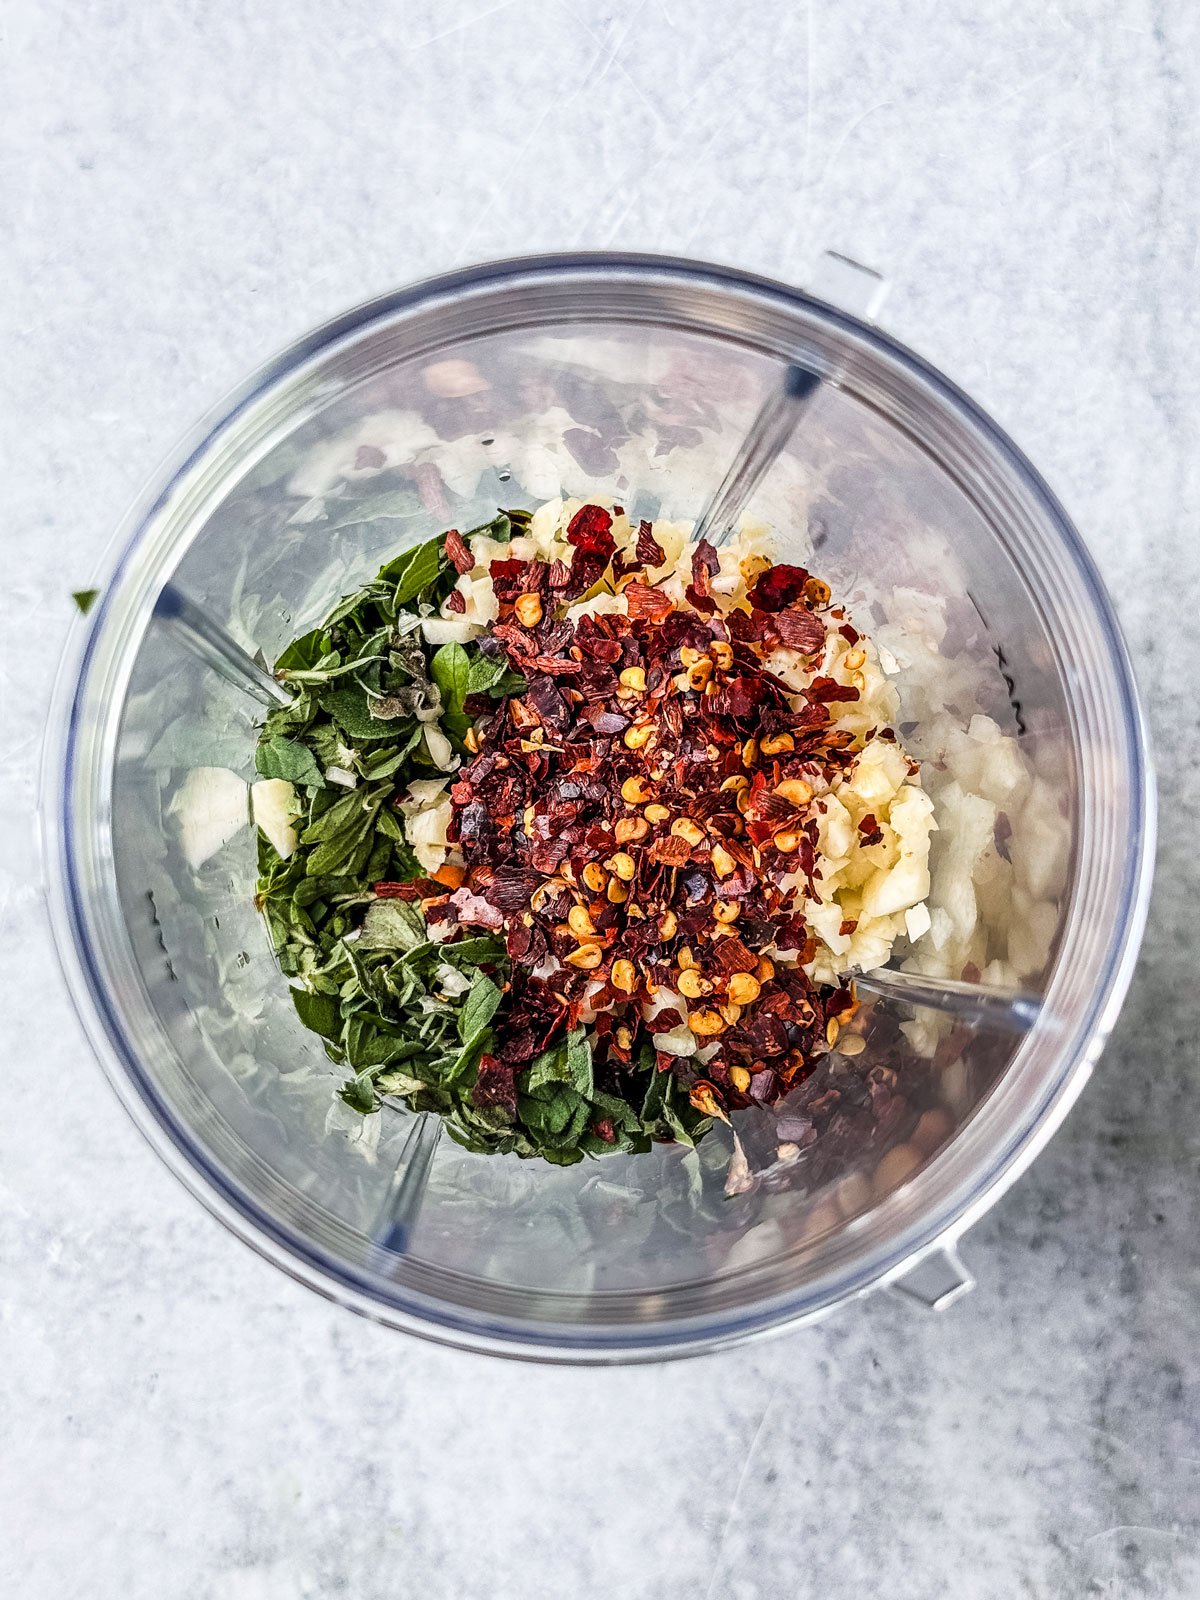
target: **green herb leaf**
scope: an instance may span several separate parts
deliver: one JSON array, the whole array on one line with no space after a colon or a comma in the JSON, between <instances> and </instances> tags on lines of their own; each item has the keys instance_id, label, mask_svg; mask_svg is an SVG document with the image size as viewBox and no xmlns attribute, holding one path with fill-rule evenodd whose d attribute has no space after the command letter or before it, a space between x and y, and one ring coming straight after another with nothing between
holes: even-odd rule
<instances>
[{"instance_id":1,"label":"green herb leaf","mask_svg":"<svg viewBox=\"0 0 1200 1600\"><path fill-rule=\"evenodd\" d=\"M470 658L465 694L474 694L487 692L503 678L508 668L503 656L498 659L487 656L476 650Z\"/></svg>"},{"instance_id":2,"label":"green herb leaf","mask_svg":"<svg viewBox=\"0 0 1200 1600\"><path fill-rule=\"evenodd\" d=\"M326 652L323 644L326 634L325 628L317 628L291 642L278 657L275 664L276 670L292 669L303 670L313 668Z\"/></svg>"},{"instance_id":3,"label":"green herb leaf","mask_svg":"<svg viewBox=\"0 0 1200 1600\"><path fill-rule=\"evenodd\" d=\"M439 946L441 958L455 967L476 967L483 963L498 964L505 959L505 942L492 936L463 939Z\"/></svg>"},{"instance_id":4,"label":"green herb leaf","mask_svg":"<svg viewBox=\"0 0 1200 1600\"><path fill-rule=\"evenodd\" d=\"M358 943L361 949L376 949L411 950L427 941L427 932L424 919L418 906L396 899L375 900L368 908L362 923Z\"/></svg>"},{"instance_id":5,"label":"green herb leaf","mask_svg":"<svg viewBox=\"0 0 1200 1600\"><path fill-rule=\"evenodd\" d=\"M100 592L97 588L72 591L72 598L82 615L86 615L92 607Z\"/></svg>"},{"instance_id":6,"label":"green herb leaf","mask_svg":"<svg viewBox=\"0 0 1200 1600\"><path fill-rule=\"evenodd\" d=\"M319 697L320 708L330 715L350 740L379 739L392 740L395 735L395 722L371 715L371 698L365 690L356 685L324 690Z\"/></svg>"},{"instance_id":7,"label":"green herb leaf","mask_svg":"<svg viewBox=\"0 0 1200 1600\"><path fill-rule=\"evenodd\" d=\"M404 605L436 580L440 572L447 563L444 551L444 536L439 536L406 551L382 568L379 574L379 581L395 586L394 602L396 606Z\"/></svg>"},{"instance_id":8,"label":"green herb leaf","mask_svg":"<svg viewBox=\"0 0 1200 1600\"><path fill-rule=\"evenodd\" d=\"M365 815L364 797L360 789L345 793L304 829L300 836L301 844L308 845L334 839L346 829L359 823Z\"/></svg>"},{"instance_id":9,"label":"green herb leaf","mask_svg":"<svg viewBox=\"0 0 1200 1600\"><path fill-rule=\"evenodd\" d=\"M594 1091L592 1052L585 1029L581 1026L569 1034L567 1042L566 1064L569 1081L579 1094L590 1098Z\"/></svg>"},{"instance_id":10,"label":"green herb leaf","mask_svg":"<svg viewBox=\"0 0 1200 1600\"><path fill-rule=\"evenodd\" d=\"M282 735L278 735L264 743L260 743L256 751L256 769L265 778L281 778L301 785L324 786L325 779L310 750L305 744Z\"/></svg>"},{"instance_id":11,"label":"green herb leaf","mask_svg":"<svg viewBox=\"0 0 1200 1600\"><path fill-rule=\"evenodd\" d=\"M481 972L476 978L459 1015L458 1024L459 1036L465 1043L473 1038L491 1019L500 1005L502 992L488 976Z\"/></svg>"},{"instance_id":12,"label":"green herb leaf","mask_svg":"<svg viewBox=\"0 0 1200 1600\"><path fill-rule=\"evenodd\" d=\"M431 661L431 674L441 693L443 706L449 713L462 714L463 703L468 692L471 664L467 650L459 643L448 643L437 650Z\"/></svg>"},{"instance_id":13,"label":"green herb leaf","mask_svg":"<svg viewBox=\"0 0 1200 1600\"><path fill-rule=\"evenodd\" d=\"M304 1026L328 1039L338 1039L341 1033L341 1019L338 1004L333 996L293 988L290 992L296 1010Z\"/></svg>"}]
</instances>

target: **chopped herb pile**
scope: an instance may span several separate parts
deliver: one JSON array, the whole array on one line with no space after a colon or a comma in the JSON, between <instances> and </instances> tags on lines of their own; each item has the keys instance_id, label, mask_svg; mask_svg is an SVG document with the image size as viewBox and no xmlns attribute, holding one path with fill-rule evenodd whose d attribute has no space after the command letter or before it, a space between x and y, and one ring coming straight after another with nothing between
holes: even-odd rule
<instances>
[{"instance_id":1,"label":"chopped herb pile","mask_svg":"<svg viewBox=\"0 0 1200 1600\"><path fill-rule=\"evenodd\" d=\"M818 670L831 628L843 653L859 640L821 582L802 569L757 558L736 605L715 594L719 554L705 542L694 548L687 585L662 581L664 553L649 522L619 551L609 509L584 504L566 526L567 558L527 556L529 513L512 511L464 536L455 531L401 555L280 657L275 671L296 699L270 714L259 741L260 902L301 1019L353 1073L341 1095L365 1114L389 1096L440 1115L459 1144L571 1164L589 1154L647 1150L653 1140L693 1142L737 1108L772 1104L808 1077L857 1008L848 985L816 983L806 972L817 946L804 906L817 901L823 800L854 766L864 745L829 709L859 697L855 686ZM869 814L856 823L860 848L880 846L882 826ZM802 688L775 675L781 651L805 667ZM488 539L509 551L476 572ZM870 728L864 738L896 741L890 728ZM488 614L477 611L479 583L487 584Z\"/></svg>"}]
</instances>

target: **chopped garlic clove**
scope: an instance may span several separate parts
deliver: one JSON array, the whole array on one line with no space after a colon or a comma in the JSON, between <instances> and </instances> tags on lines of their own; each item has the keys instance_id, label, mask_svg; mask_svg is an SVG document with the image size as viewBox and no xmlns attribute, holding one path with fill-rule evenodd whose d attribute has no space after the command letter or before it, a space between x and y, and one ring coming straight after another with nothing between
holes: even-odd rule
<instances>
[{"instance_id":1,"label":"chopped garlic clove","mask_svg":"<svg viewBox=\"0 0 1200 1600\"><path fill-rule=\"evenodd\" d=\"M294 822L299 810L295 786L286 779L266 779L253 783L251 790L253 821L284 860L297 848L298 837Z\"/></svg>"},{"instance_id":2,"label":"chopped garlic clove","mask_svg":"<svg viewBox=\"0 0 1200 1600\"><path fill-rule=\"evenodd\" d=\"M449 739L439 726L433 723L425 725L424 738L429 754L435 765L444 771L452 770L459 765L459 758L455 753Z\"/></svg>"},{"instance_id":3,"label":"chopped garlic clove","mask_svg":"<svg viewBox=\"0 0 1200 1600\"><path fill-rule=\"evenodd\" d=\"M464 618L436 618L430 617L422 620L421 628L427 642L432 645L440 645L448 643L469 643L476 635L476 625Z\"/></svg>"}]
</instances>

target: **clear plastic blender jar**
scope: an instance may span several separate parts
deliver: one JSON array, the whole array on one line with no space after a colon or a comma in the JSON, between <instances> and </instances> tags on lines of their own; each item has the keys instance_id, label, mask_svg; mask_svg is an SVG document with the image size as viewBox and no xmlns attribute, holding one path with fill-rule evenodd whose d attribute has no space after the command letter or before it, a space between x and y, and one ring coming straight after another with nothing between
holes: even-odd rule
<instances>
[{"instance_id":1,"label":"clear plastic blender jar","mask_svg":"<svg viewBox=\"0 0 1200 1600\"><path fill-rule=\"evenodd\" d=\"M75 1000L113 1083L151 1141L194 1192L246 1241L304 1282L377 1320L454 1344L537 1359L615 1361L694 1353L813 1317L947 1249L1035 1155L1078 1094L1124 996L1144 917L1153 834L1152 784L1134 686L1109 603L1074 529L1035 472L989 418L927 365L864 323L796 290L728 270L655 257L567 256L475 268L373 301L309 335L255 376L196 435L129 519L116 565L62 672L48 754L45 822L56 933ZM562 1167L417 1145L402 1109L361 1118L334 1097L341 1075L296 1017L253 902L257 850L246 803L261 705L195 652L172 618L178 596L267 663L404 545L556 496L613 496L637 515L694 518L725 470L759 405L789 360L822 374L821 394L749 508L776 530L779 556L816 570L894 661L902 732L937 806L930 926L897 947L893 960L911 971L1033 991L1043 1002L1037 1025L1021 1036L882 1001L863 1007L854 1052L834 1050L784 1108L776 1155L741 1193L726 1194L726 1137ZM382 1229L417 1161L422 1185L399 1248L381 1248Z\"/></svg>"}]
</instances>

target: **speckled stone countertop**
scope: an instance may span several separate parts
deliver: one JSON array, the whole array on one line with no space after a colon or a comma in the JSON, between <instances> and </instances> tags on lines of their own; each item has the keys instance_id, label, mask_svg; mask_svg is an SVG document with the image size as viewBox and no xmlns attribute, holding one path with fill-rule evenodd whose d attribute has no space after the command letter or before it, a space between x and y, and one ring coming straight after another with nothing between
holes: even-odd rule
<instances>
[{"instance_id":1,"label":"speckled stone countertop","mask_svg":"<svg viewBox=\"0 0 1200 1600\"><path fill-rule=\"evenodd\" d=\"M10 0L0 37L1 538L0 763L7 799L0 837L0 1226L0 1589L21 1600L462 1599L987 1600L1200 1594L1200 1417L1196 919L1200 895L1196 685L1200 680L1200 222L1197 209L1200 12L1185 0L846 3L527 0L180 1L161 6ZM250 366L307 326L374 292L466 261L546 249L614 246L703 255L802 282L825 247L871 263L895 283L882 321L974 394L1031 453L1084 531L1117 597L1157 738L1164 829L1148 938L1123 1018L1081 1102L1048 1151L965 1242L979 1290L936 1318L878 1295L819 1326L733 1353L665 1368L583 1371L504 1365L406 1340L327 1305L254 1257L193 1203L139 1139L89 1056L50 951L31 821L47 690L69 619L68 589L86 584L124 507L179 434Z\"/></svg>"}]
</instances>

